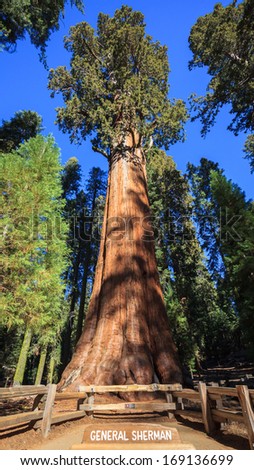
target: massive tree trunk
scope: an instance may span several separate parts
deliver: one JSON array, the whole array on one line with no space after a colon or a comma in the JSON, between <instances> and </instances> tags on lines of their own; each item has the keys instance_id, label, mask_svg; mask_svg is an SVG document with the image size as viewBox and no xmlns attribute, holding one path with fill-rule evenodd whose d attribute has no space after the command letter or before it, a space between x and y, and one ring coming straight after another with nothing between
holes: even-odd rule
<instances>
[{"instance_id":1,"label":"massive tree trunk","mask_svg":"<svg viewBox=\"0 0 254 470\"><path fill-rule=\"evenodd\" d=\"M133 142L133 136L128 135L125 151L115 151L110 162L107 196L100 249L93 290L83 332L71 361L64 372L58 388L76 390L80 384L120 384L141 383L148 384L158 380L162 383L182 382L182 377L177 352L171 336L157 269L147 190L145 161L142 149Z\"/></svg>"}]
</instances>

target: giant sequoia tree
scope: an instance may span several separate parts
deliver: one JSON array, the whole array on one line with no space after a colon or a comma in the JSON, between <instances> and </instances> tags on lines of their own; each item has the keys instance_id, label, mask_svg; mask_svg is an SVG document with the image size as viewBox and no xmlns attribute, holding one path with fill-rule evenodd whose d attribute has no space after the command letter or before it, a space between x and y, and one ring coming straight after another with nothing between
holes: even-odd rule
<instances>
[{"instance_id":1,"label":"giant sequoia tree","mask_svg":"<svg viewBox=\"0 0 254 470\"><path fill-rule=\"evenodd\" d=\"M169 70L166 47L162 46L145 33L144 16L124 5L113 17L103 14L99 14L97 32L87 23L81 23L71 29L70 37L66 38L65 47L72 53L71 70L61 67L51 71L50 89L62 94L66 106L57 109L59 127L69 133L72 141L83 139L91 135L94 150L101 153L108 159L109 165L108 187L100 250L92 295L83 332L71 361L63 373L60 386L74 388L81 383L121 384L130 383L151 383L157 376L161 382L181 381L181 372L176 349L171 336L156 264L153 233L151 226L146 177L146 150L151 144L168 146L183 137L183 124L186 118L185 106L180 100L172 103L168 100L168 74Z\"/></svg>"}]
</instances>

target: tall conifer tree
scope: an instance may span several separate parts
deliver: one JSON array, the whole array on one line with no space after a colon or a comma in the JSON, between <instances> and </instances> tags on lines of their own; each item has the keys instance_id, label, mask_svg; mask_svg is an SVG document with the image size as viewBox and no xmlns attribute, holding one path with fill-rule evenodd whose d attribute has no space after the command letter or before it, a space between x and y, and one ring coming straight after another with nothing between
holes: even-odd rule
<instances>
[{"instance_id":1,"label":"tall conifer tree","mask_svg":"<svg viewBox=\"0 0 254 470\"><path fill-rule=\"evenodd\" d=\"M60 338L60 332L63 324L62 305L64 284L62 279L62 275L66 267L66 225L62 216L63 205L60 198L61 194L59 151L51 137L45 138L37 136L19 147L16 152L1 155L1 167L3 176L1 197L3 212L2 222L4 235L3 252L3 288L1 325L10 329L22 328L25 334L23 346L15 376L15 380L21 383L23 379L26 361L33 334L37 336L42 349L49 345L55 345Z\"/></svg>"},{"instance_id":2,"label":"tall conifer tree","mask_svg":"<svg viewBox=\"0 0 254 470\"><path fill-rule=\"evenodd\" d=\"M148 170L149 193L153 215L158 223L156 233L156 251L162 284L164 288L167 310L182 360L193 369L200 367L201 360L205 361L209 356L219 360L231 346L233 325L230 328L230 321L234 315L229 318L221 305L216 286L206 266L206 260L198 239L194 223L193 201L187 179L177 168L171 157L167 156L163 151L153 150L149 159Z\"/></svg>"},{"instance_id":3,"label":"tall conifer tree","mask_svg":"<svg viewBox=\"0 0 254 470\"><path fill-rule=\"evenodd\" d=\"M71 33L65 43L67 50L72 54L70 70L63 66L51 71L49 87L54 93L62 93L65 105L57 110L57 120L61 129L69 133L72 141L81 140L91 135L94 150L103 154L109 161L108 188L101 244L93 291L83 332L71 362L63 374L60 386L75 388L82 383L151 383L158 377L162 383L181 381L181 372L176 349L171 336L157 270L153 236L150 229L149 203L147 192L145 152L153 139L155 145L167 147L183 137L183 124L186 119L186 110L182 101L170 102L168 98L168 68L167 49L146 34L143 14L124 5L113 17L100 13L96 32L88 23L81 23L71 29Z\"/></svg>"},{"instance_id":4,"label":"tall conifer tree","mask_svg":"<svg viewBox=\"0 0 254 470\"><path fill-rule=\"evenodd\" d=\"M232 347L239 347L239 333L241 334L242 344L252 350L253 333L252 324L253 311L252 307L253 301L252 289L253 283L253 201L247 201L244 192L235 184L226 178L222 169L212 161L202 158L199 165L188 164L188 176L191 184L194 200L195 219L199 232L201 242L207 253L209 269L215 281L220 300L220 306L226 313L229 321L236 335L232 335ZM240 332L237 327L239 318Z\"/></svg>"}]
</instances>

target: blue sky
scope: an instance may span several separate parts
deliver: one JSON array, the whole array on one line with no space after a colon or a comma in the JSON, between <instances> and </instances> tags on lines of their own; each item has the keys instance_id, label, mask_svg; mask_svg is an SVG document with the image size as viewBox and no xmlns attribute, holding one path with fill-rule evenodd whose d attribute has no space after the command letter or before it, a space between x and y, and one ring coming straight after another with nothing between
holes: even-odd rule
<instances>
[{"instance_id":1,"label":"blue sky","mask_svg":"<svg viewBox=\"0 0 254 470\"><path fill-rule=\"evenodd\" d=\"M97 14L102 11L111 15L124 3L143 12L147 26L147 33L151 34L153 38L168 46L169 60L171 71L169 79L170 85L170 97L182 98L186 101L191 93L204 94L209 79L204 68L189 72L188 63L192 55L188 47L188 38L191 27L198 17L212 11L215 0L131 0L123 2L116 0L85 0L85 16L81 15L75 8L66 7L65 17L61 21L60 31L53 33L47 49L48 64L51 69L61 65L68 65L70 57L63 47L63 36L68 35L69 27L81 21L86 21L96 28ZM37 111L43 118L44 134L52 133L61 150L63 164L72 156L76 156L82 165L84 177L92 166L100 166L105 170L107 166L105 159L101 156L92 152L90 142L86 142L79 147L69 143L69 137L58 130L54 122L56 116L55 107L61 103L60 98L51 99L47 87L48 73L38 59L38 53L28 40L19 42L15 53L0 52L1 69L0 80L0 119L9 119L17 110L30 109ZM225 171L226 176L234 181L245 191L248 198L253 198L253 177L250 173L248 162L243 159L243 147L246 135L242 134L236 137L226 129L230 121L230 116L225 108L218 116L217 122L205 139L201 138L200 132L201 126L200 122L190 123L186 125L187 138L185 143L179 143L173 146L169 152L174 158L180 170L185 171L187 161L197 164L202 156L218 162ZM221 1L226 6L230 1Z\"/></svg>"}]
</instances>

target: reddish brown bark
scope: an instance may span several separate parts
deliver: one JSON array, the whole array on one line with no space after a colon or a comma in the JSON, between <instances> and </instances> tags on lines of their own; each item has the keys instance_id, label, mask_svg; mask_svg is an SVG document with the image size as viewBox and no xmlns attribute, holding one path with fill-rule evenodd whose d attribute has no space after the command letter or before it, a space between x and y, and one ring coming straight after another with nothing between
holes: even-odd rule
<instances>
[{"instance_id":1,"label":"reddish brown bark","mask_svg":"<svg viewBox=\"0 0 254 470\"><path fill-rule=\"evenodd\" d=\"M153 235L151 231L149 203L147 190L145 164L142 148L134 148L129 136L127 152L115 153L110 163L107 197L100 250L93 291L83 331L71 361L63 373L59 388L75 389L82 384L122 384L137 383L150 384L158 379L162 383L182 382L182 377L177 352L171 336L156 264Z\"/></svg>"}]
</instances>

